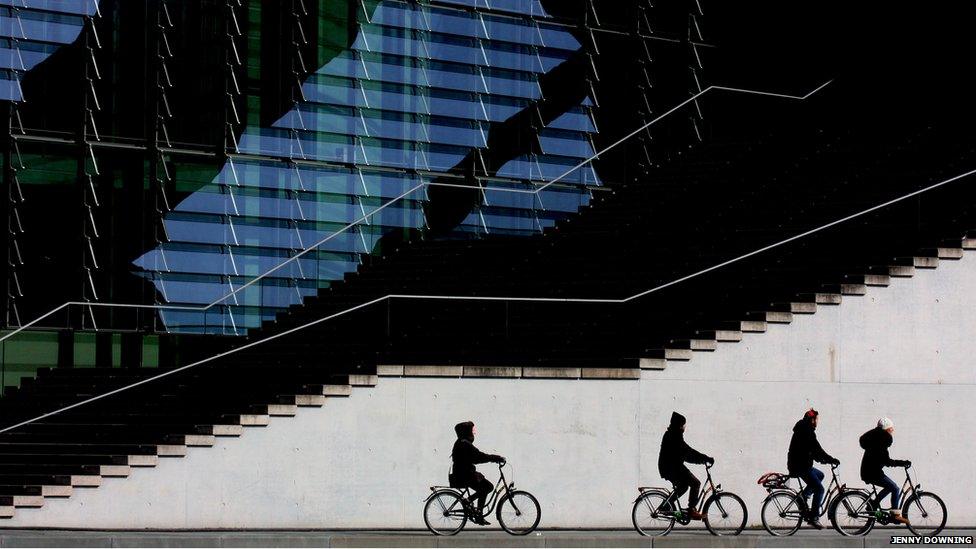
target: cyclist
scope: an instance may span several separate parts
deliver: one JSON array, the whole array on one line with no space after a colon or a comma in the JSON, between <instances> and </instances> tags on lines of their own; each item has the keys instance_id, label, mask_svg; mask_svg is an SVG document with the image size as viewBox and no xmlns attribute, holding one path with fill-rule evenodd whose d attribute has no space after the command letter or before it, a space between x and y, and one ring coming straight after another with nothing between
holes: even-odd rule
<instances>
[{"instance_id":1,"label":"cyclist","mask_svg":"<svg viewBox=\"0 0 976 549\"><path fill-rule=\"evenodd\" d=\"M686 418L677 412L673 412L671 417L670 424L662 439L658 465L661 476L672 483L674 488L669 501L676 504L681 495L690 488L688 504L689 515L692 520L701 520L703 515L696 509L698 500L701 483L684 464L687 462L699 464L714 464L714 459L691 448L684 440L683 435L686 423Z\"/></svg>"},{"instance_id":2,"label":"cyclist","mask_svg":"<svg viewBox=\"0 0 976 549\"><path fill-rule=\"evenodd\" d=\"M469 421L456 424L455 429L458 438L453 447L451 456L453 461L452 472L449 479L451 487L458 488L469 487L474 491L468 500L470 506L477 498L478 504L475 510L475 516L471 519L475 524L484 525L490 524L485 518L482 511L487 497L494 489L494 485L481 474L476 471L475 464L491 462L501 463L506 460L498 455L486 454L477 449L473 444L476 432L474 423Z\"/></svg>"},{"instance_id":3,"label":"cyclist","mask_svg":"<svg viewBox=\"0 0 976 549\"><path fill-rule=\"evenodd\" d=\"M806 485L803 491L804 500L813 494L813 500L807 511L806 522L815 529L822 529L819 519L819 510L825 491L822 481L825 476L823 472L813 466L814 461L826 464L839 465L840 461L829 455L821 446L817 439L815 431L818 424L819 413L811 407L795 425L788 451L788 470L790 474L803 480Z\"/></svg>"},{"instance_id":4,"label":"cyclist","mask_svg":"<svg viewBox=\"0 0 976 549\"><path fill-rule=\"evenodd\" d=\"M909 524L909 520L902 516L899 508L900 492L899 486L883 472L883 467L910 467L912 462L905 460L894 460L889 457L888 448L892 445L894 428L892 420L883 416L877 423L876 427L863 434L859 439L860 447L865 450L861 463L860 474L863 481L878 486L882 488L873 502L876 509L881 509L881 501L886 495L891 494L891 514L894 521L901 524Z\"/></svg>"}]
</instances>

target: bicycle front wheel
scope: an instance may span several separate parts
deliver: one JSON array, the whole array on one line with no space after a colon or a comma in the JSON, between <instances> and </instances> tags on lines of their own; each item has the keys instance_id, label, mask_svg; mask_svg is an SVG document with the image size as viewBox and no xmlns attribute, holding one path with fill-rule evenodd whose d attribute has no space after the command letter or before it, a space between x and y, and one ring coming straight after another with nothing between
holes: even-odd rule
<instances>
[{"instance_id":1,"label":"bicycle front wheel","mask_svg":"<svg viewBox=\"0 0 976 549\"><path fill-rule=\"evenodd\" d=\"M541 507L533 495L524 491L514 491L508 493L498 504L496 516L502 528L511 535L527 535L536 529L541 519Z\"/></svg>"},{"instance_id":2,"label":"bicycle front wheel","mask_svg":"<svg viewBox=\"0 0 976 549\"><path fill-rule=\"evenodd\" d=\"M934 536L940 533L945 526L947 519L947 508L939 496L928 492L921 492L912 496L904 503L902 512L904 517L909 520L909 528L916 536Z\"/></svg>"},{"instance_id":3,"label":"bicycle front wheel","mask_svg":"<svg viewBox=\"0 0 976 549\"><path fill-rule=\"evenodd\" d=\"M875 521L875 509L867 494L857 491L848 491L840 496L830 509L830 521L837 532L845 536L856 536L865 535L873 528Z\"/></svg>"},{"instance_id":4,"label":"bicycle front wheel","mask_svg":"<svg viewBox=\"0 0 976 549\"><path fill-rule=\"evenodd\" d=\"M435 535L447 536L454 535L461 531L467 522L467 516L461 496L456 492L449 490L440 490L429 497L424 508L424 518L427 528Z\"/></svg>"},{"instance_id":5,"label":"bicycle front wheel","mask_svg":"<svg viewBox=\"0 0 976 549\"><path fill-rule=\"evenodd\" d=\"M772 493L765 499L762 507L761 516L763 526L772 536L789 536L794 534L800 527L803 517L804 509L802 501L798 495L790 492L783 491Z\"/></svg>"},{"instance_id":6,"label":"bicycle front wheel","mask_svg":"<svg viewBox=\"0 0 976 549\"><path fill-rule=\"evenodd\" d=\"M748 516L746 506L740 497L730 492L722 492L709 498L703 509L703 519L706 526L713 535L720 536L728 536L739 535L745 527Z\"/></svg>"},{"instance_id":7,"label":"bicycle front wheel","mask_svg":"<svg viewBox=\"0 0 976 549\"><path fill-rule=\"evenodd\" d=\"M671 503L667 501L668 495L661 492L649 491L644 493L635 501L632 513L633 524L638 533L644 536L662 536L667 534L672 530L675 521L674 514L674 509Z\"/></svg>"}]
</instances>

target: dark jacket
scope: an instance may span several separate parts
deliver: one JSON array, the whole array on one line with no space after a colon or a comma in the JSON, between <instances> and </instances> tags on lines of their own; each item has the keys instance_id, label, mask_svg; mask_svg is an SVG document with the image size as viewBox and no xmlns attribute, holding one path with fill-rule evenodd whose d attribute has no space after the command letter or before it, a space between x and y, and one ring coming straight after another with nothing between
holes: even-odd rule
<instances>
[{"instance_id":1,"label":"dark jacket","mask_svg":"<svg viewBox=\"0 0 976 549\"><path fill-rule=\"evenodd\" d=\"M904 466L907 462L890 458L888 448L892 445L893 439L889 432L877 427L863 434L859 440L860 445L864 452L861 463L860 474L862 480L869 483L874 483L884 477L883 467Z\"/></svg>"},{"instance_id":2,"label":"dark jacket","mask_svg":"<svg viewBox=\"0 0 976 549\"><path fill-rule=\"evenodd\" d=\"M806 417L796 423L793 429L793 433L788 452L788 469L790 474L797 475L807 473L813 466L814 460L821 463L833 463L837 461L822 448L817 439L815 431L811 423Z\"/></svg>"},{"instance_id":3,"label":"dark jacket","mask_svg":"<svg viewBox=\"0 0 976 549\"><path fill-rule=\"evenodd\" d=\"M672 425L665 433L662 440L658 464L660 474L664 479L673 480L685 469L684 462L703 464L712 459L692 448L683 440L683 431L678 427Z\"/></svg>"},{"instance_id":4,"label":"dark jacket","mask_svg":"<svg viewBox=\"0 0 976 549\"><path fill-rule=\"evenodd\" d=\"M476 478L476 464L491 462L500 462L502 458L498 455L486 454L477 449L473 444L474 437L472 432L474 423L470 422L456 424L455 428L458 438L453 447L451 456L453 461L452 475L455 483L466 483Z\"/></svg>"}]
</instances>

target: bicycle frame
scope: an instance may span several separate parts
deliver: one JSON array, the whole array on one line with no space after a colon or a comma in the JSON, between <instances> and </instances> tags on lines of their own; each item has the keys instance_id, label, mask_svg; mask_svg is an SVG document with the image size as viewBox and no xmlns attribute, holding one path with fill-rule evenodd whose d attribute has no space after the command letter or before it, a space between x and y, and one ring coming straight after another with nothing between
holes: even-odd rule
<instances>
[{"instance_id":1,"label":"bicycle frame","mask_svg":"<svg viewBox=\"0 0 976 549\"><path fill-rule=\"evenodd\" d=\"M914 483L910 475L909 467L905 467L905 472L906 478L901 487L900 503L902 507L909 499L913 495L921 491L921 485ZM878 499L878 486L873 484L872 483L870 492L866 490L863 490L871 499L873 501ZM882 510L879 501L879 510Z\"/></svg>"},{"instance_id":2,"label":"bicycle frame","mask_svg":"<svg viewBox=\"0 0 976 549\"><path fill-rule=\"evenodd\" d=\"M706 478L702 485L701 489L699 493L698 502L694 510L699 512L701 511L708 496L722 492L721 484L715 484L710 473L711 466L706 464ZM670 489L659 489L665 493L665 502L670 502L674 492L673 488ZM639 489L640 495L634 500L635 504L645 492L659 490L658 488L649 487L647 490ZM680 512L680 504L675 499L674 503Z\"/></svg>"},{"instance_id":3,"label":"bicycle frame","mask_svg":"<svg viewBox=\"0 0 976 549\"><path fill-rule=\"evenodd\" d=\"M493 513L497 504L505 494L509 493L514 487L514 482L509 484L505 477L503 468L504 464L498 464L500 477L494 488L485 503L484 507L481 511L483 515L487 516ZM458 488L444 487L457 491L465 502L472 495L470 487ZM471 518L468 507L465 505L464 512ZM436 487L431 487L433 492Z\"/></svg>"},{"instance_id":4,"label":"bicycle frame","mask_svg":"<svg viewBox=\"0 0 976 549\"><path fill-rule=\"evenodd\" d=\"M845 484L840 483L836 475L836 470L837 466L831 464L831 480L828 484L828 488L824 495L820 508L816 510L818 517L824 516L831 505L847 488ZM801 495L806 486L804 481L798 477L794 477L800 486L799 490L788 489L798 495ZM805 497L800 500L805 502Z\"/></svg>"}]
</instances>

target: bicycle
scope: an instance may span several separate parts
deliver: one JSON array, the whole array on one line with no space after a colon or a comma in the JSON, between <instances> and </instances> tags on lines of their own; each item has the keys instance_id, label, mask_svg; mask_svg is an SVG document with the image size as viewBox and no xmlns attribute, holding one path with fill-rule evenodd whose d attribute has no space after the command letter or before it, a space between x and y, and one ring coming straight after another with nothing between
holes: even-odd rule
<instances>
[{"instance_id":1,"label":"bicycle","mask_svg":"<svg viewBox=\"0 0 976 549\"><path fill-rule=\"evenodd\" d=\"M691 521L690 514L681 508L677 501L671 502L672 490L660 487L637 487L640 494L634 502L632 517L633 524L638 533L644 536L665 536L673 529L675 522L687 526ZM706 480L703 484L698 500L698 509L703 515L703 521L709 532L716 536L739 535L744 528L749 515L742 499L734 493L723 491L720 484L715 486L710 471L711 465L706 464Z\"/></svg>"},{"instance_id":2,"label":"bicycle","mask_svg":"<svg viewBox=\"0 0 976 549\"><path fill-rule=\"evenodd\" d=\"M515 483L506 481L503 468L507 464L503 462L498 464L500 478L484 507L484 515L488 516L494 511L499 524L508 534L521 536L527 535L536 529L541 518L541 508L536 498L528 492L515 489ZM435 535L448 536L455 535L463 529L469 519L477 516L477 512L468 501L472 491L468 488L457 488L449 486L430 486L431 493L426 499L424 510L424 518L427 528Z\"/></svg>"},{"instance_id":3,"label":"bicycle","mask_svg":"<svg viewBox=\"0 0 976 549\"><path fill-rule=\"evenodd\" d=\"M760 477L757 483L762 485L769 492L762 505L761 516L764 529L773 536L790 536L797 532L808 512L806 500L802 493L804 486L800 478L793 475L786 475L779 473L767 473ZM831 465L831 479L820 509L816 509L817 517L827 515L833 526L837 529L835 512L841 497L850 491L845 484L840 484L836 474L837 465ZM790 479L796 479L799 486L796 490L789 486Z\"/></svg>"},{"instance_id":4,"label":"bicycle","mask_svg":"<svg viewBox=\"0 0 976 549\"><path fill-rule=\"evenodd\" d=\"M902 487L902 516L909 520L908 528L917 536L935 536L944 529L947 519L947 508L940 497L933 493L921 490L921 485L914 482L909 471L912 465L904 466L906 479ZM843 498L844 505L839 524L834 524L837 531L846 536L867 535L876 524L888 525L894 523L890 510L882 509L879 503L875 509L878 492L877 486L872 486L870 492L863 489L849 491Z\"/></svg>"}]
</instances>

